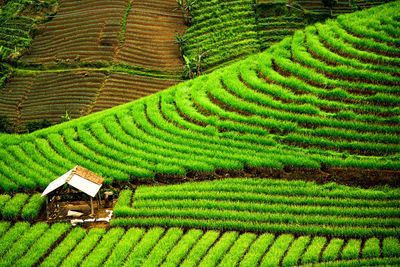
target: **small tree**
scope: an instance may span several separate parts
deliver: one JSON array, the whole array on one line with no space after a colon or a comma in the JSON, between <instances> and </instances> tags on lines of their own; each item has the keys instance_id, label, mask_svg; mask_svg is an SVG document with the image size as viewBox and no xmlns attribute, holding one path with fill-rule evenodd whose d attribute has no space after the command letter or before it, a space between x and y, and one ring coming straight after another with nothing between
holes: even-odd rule
<instances>
[{"instance_id":1,"label":"small tree","mask_svg":"<svg viewBox=\"0 0 400 267\"><path fill-rule=\"evenodd\" d=\"M331 17L333 14L333 7L337 4L337 0L322 0L323 3L325 7L329 8L330 12Z\"/></svg>"},{"instance_id":2,"label":"small tree","mask_svg":"<svg viewBox=\"0 0 400 267\"><path fill-rule=\"evenodd\" d=\"M14 133L15 131L15 127L14 123L12 123L8 117L4 115L0 115L0 132L5 133Z\"/></svg>"},{"instance_id":3,"label":"small tree","mask_svg":"<svg viewBox=\"0 0 400 267\"><path fill-rule=\"evenodd\" d=\"M67 110L65 113L66 114L60 117L65 121L70 121L71 119L70 115L69 114Z\"/></svg>"},{"instance_id":4,"label":"small tree","mask_svg":"<svg viewBox=\"0 0 400 267\"><path fill-rule=\"evenodd\" d=\"M194 0L177 0L178 8L183 10L186 11L191 12L193 10L194 6L194 4L197 2Z\"/></svg>"},{"instance_id":5,"label":"small tree","mask_svg":"<svg viewBox=\"0 0 400 267\"><path fill-rule=\"evenodd\" d=\"M177 32L176 39L174 42L174 43L179 45L180 46L180 50L182 46L186 44L186 41L189 39L186 37L181 36L179 32Z\"/></svg>"},{"instance_id":6,"label":"small tree","mask_svg":"<svg viewBox=\"0 0 400 267\"><path fill-rule=\"evenodd\" d=\"M184 73L184 77L187 78L192 79L201 75L202 73L202 63L203 57L207 55L209 51L209 50L202 52L198 49L195 56L192 58L186 57L188 56L183 55L184 61L185 59Z\"/></svg>"},{"instance_id":7,"label":"small tree","mask_svg":"<svg viewBox=\"0 0 400 267\"><path fill-rule=\"evenodd\" d=\"M195 77L195 73L193 71L193 66L192 68L193 62L187 56L183 55L184 61L185 61L184 70L184 78L194 79L193 78Z\"/></svg>"},{"instance_id":8,"label":"small tree","mask_svg":"<svg viewBox=\"0 0 400 267\"><path fill-rule=\"evenodd\" d=\"M184 10L183 17L185 24L189 26L191 18L190 13L194 8L194 4L197 2L193 0L177 0L178 7L176 9Z\"/></svg>"},{"instance_id":9,"label":"small tree","mask_svg":"<svg viewBox=\"0 0 400 267\"><path fill-rule=\"evenodd\" d=\"M209 50L202 52L201 53L199 49L197 50L196 59L196 72L197 76L200 76L202 72L202 68L201 65L203 57L207 55L209 51Z\"/></svg>"},{"instance_id":10,"label":"small tree","mask_svg":"<svg viewBox=\"0 0 400 267\"><path fill-rule=\"evenodd\" d=\"M29 133L45 128L49 127L52 125L51 121L47 120L48 119L44 119L42 120L35 120L31 121L26 124L26 129L27 133Z\"/></svg>"},{"instance_id":11,"label":"small tree","mask_svg":"<svg viewBox=\"0 0 400 267\"><path fill-rule=\"evenodd\" d=\"M178 44L180 53L180 55L183 55L184 54L183 50L184 52L184 46L187 40L187 38L182 36L181 36L179 32L177 32L176 39L174 42L174 44Z\"/></svg>"}]
</instances>

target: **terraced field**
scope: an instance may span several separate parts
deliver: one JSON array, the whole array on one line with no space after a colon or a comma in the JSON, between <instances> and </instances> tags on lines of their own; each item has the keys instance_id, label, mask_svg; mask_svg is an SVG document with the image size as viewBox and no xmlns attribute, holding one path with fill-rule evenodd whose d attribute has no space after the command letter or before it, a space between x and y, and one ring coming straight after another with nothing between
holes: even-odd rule
<instances>
[{"instance_id":1,"label":"terraced field","mask_svg":"<svg viewBox=\"0 0 400 267\"><path fill-rule=\"evenodd\" d=\"M115 62L119 64L123 64L151 70L158 70L176 73L182 71L183 62L179 52L178 44L174 44L177 32L183 35L186 29L183 19L183 12L177 9L177 4L176 0L150 0L148 1L132 1L130 10L126 20L126 29L123 43L119 49L116 57Z\"/></svg>"},{"instance_id":2,"label":"terraced field","mask_svg":"<svg viewBox=\"0 0 400 267\"><path fill-rule=\"evenodd\" d=\"M121 24L125 10L129 1L127 0L120 0L116 1L60 1L60 5L56 16L49 22L44 24L40 34L34 39L28 54L22 56L22 61L26 63L49 64L53 64L61 62L69 63L90 62L109 62L113 59L118 42Z\"/></svg>"},{"instance_id":3,"label":"terraced field","mask_svg":"<svg viewBox=\"0 0 400 267\"><path fill-rule=\"evenodd\" d=\"M225 179L206 182L164 186L142 186L137 188L134 194L129 190L123 190L114 211L117 218L110 223L115 226L121 226L132 225L137 226L194 227L204 229L230 230L315 235L334 237L360 238L386 236L399 236L398 228L400 224L399 207L400 193L399 189L385 190L370 190L341 186L334 184L319 185L310 182L262 179L236 179Z\"/></svg>"},{"instance_id":4,"label":"terraced field","mask_svg":"<svg viewBox=\"0 0 400 267\"><path fill-rule=\"evenodd\" d=\"M193 9L191 13L191 25L184 35L185 41L182 46L183 52L192 62L192 64L197 64L198 56L203 55L201 62L203 69L214 67L232 59L258 51L258 45L256 25L255 11L253 6L254 0L236 1L225 1L215 0L213 1L196 1L193 5Z\"/></svg>"},{"instance_id":5,"label":"terraced field","mask_svg":"<svg viewBox=\"0 0 400 267\"><path fill-rule=\"evenodd\" d=\"M277 235L269 233L260 234L232 231L223 232L211 230L168 228L155 227L146 229L142 228L125 228L114 227L107 231L99 228L85 230L79 227L72 229L66 224L55 224L51 226L43 223L32 224L19 222L12 226L5 221L0 224L1 238L0 263L4 266L11 266L9 262L14 262L18 266L74 266L78 265L87 266L217 266L292 266L297 265L346 266L369 265L395 265L400 263L400 244L398 238L390 237L382 238L354 239L336 238L328 239L321 236L297 235L287 234Z\"/></svg>"},{"instance_id":6,"label":"terraced field","mask_svg":"<svg viewBox=\"0 0 400 267\"><path fill-rule=\"evenodd\" d=\"M191 7L191 16L190 25L183 38L181 45L183 53L190 62L192 70L197 73L199 67L202 72L208 72L256 52L263 51L288 36L292 36L295 31L303 28L307 25L330 18L334 18L341 14L351 13L357 10L371 7L388 1L332 1L310 0L281 1L261 0L239 0L235 1L217 0L209 1L193 1Z\"/></svg>"},{"instance_id":7,"label":"terraced field","mask_svg":"<svg viewBox=\"0 0 400 267\"><path fill-rule=\"evenodd\" d=\"M287 38L267 51L228 67L126 105L25 136L0 137L3 156L0 162L0 186L6 191L19 189L42 188L51 179L78 164L106 177L106 183L129 181L145 178L169 179L174 178L195 177L204 172L214 176L218 174L287 177L287 172L300 167L306 169L296 174L300 179L305 173L316 179L340 180L352 184L370 185L375 184L398 184L399 154L399 89L400 79L398 38L389 31L398 23L393 18L400 5L396 2L369 10L344 16L338 19L297 31L292 38ZM38 172L33 174L28 171L32 161L38 166ZM383 27L378 22L383 20L392 22L392 26ZM369 21L374 21L373 25L379 32L367 26ZM373 172L363 171L363 169L380 170ZM18 153L11 151L18 148ZM354 170L342 168L359 168Z\"/></svg>"},{"instance_id":8,"label":"terraced field","mask_svg":"<svg viewBox=\"0 0 400 267\"><path fill-rule=\"evenodd\" d=\"M282 40L288 36L292 36L294 32L298 29L304 29L305 25L304 21L300 18L281 15L282 16L264 17L265 18L260 17L257 21L258 35L257 35L261 50L268 48L272 45Z\"/></svg>"},{"instance_id":9,"label":"terraced field","mask_svg":"<svg viewBox=\"0 0 400 267\"><path fill-rule=\"evenodd\" d=\"M0 105L3 111L7 111L8 114L15 114L18 125L25 124L29 121L37 119L50 119L55 122L61 122L63 116L67 111L73 119L86 114L98 91L105 77L104 71L91 71L79 70L77 71L51 72L41 72L29 75L16 75L12 77L10 82L6 84L0 96Z\"/></svg>"},{"instance_id":10,"label":"terraced field","mask_svg":"<svg viewBox=\"0 0 400 267\"><path fill-rule=\"evenodd\" d=\"M14 35L13 40L25 46L29 46L34 31L36 35L32 44L18 61L10 60L5 56L14 52L9 49L9 44L0 50L5 64L0 67L0 115L5 115L16 125L16 129L20 132L28 122L45 118L54 123L62 122L62 117L67 112L74 118L126 103L170 87L180 81L183 64L178 46L175 42L177 32L183 33L186 27L183 22L182 12L175 10L176 1L148 1L144 3L126 0L116 1L86 1L60 1L56 14L52 14L35 32L31 24L24 26L21 20L30 18L34 23L33 18L23 16L19 18L18 12L13 12L12 23L6 23L0 31L0 42L7 43L9 37L1 35L1 30ZM13 7L18 0L11 0L7 6ZM16 26L28 28L25 30L14 30ZM34 8L40 8L38 2ZM46 84L41 84L44 79ZM156 53L154 47L158 48Z\"/></svg>"},{"instance_id":11,"label":"terraced field","mask_svg":"<svg viewBox=\"0 0 400 267\"><path fill-rule=\"evenodd\" d=\"M37 218L45 201L45 198L41 198L40 194L36 194L30 195L23 193L18 193L13 196L7 195L0 195L0 206L2 218L4 220L15 220L19 219L26 220L32 220Z\"/></svg>"},{"instance_id":12,"label":"terraced field","mask_svg":"<svg viewBox=\"0 0 400 267\"><path fill-rule=\"evenodd\" d=\"M20 55L24 48L28 47L31 43L32 34L35 30L37 25L41 23L47 16L52 15L55 10L56 0L31 2L33 1L12 1L2 1L0 4L1 9L0 16L0 59L14 58ZM0 69L0 75L2 74Z\"/></svg>"},{"instance_id":13,"label":"terraced field","mask_svg":"<svg viewBox=\"0 0 400 267\"><path fill-rule=\"evenodd\" d=\"M330 7L331 6L324 4L328 1L316 0L296 0L295 3L296 3L308 10L312 12L320 13L330 13L333 15L338 15L346 13L350 13L354 11L355 7L351 5L348 1L338 1L332 2L332 6Z\"/></svg>"},{"instance_id":14,"label":"terraced field","mask_svg":"<svg viewBox=\"0 0 400 267\"><path fill-rule=\"evenodd\" d=\"M103 110L114 107L115 103L124 104L148 95L156 93L164 89L172 86L178 83L181 80L175 79L169 79L137 75L120 72L113 72L106 80L103 86L99 90L97 98L94 102L93 112L97 112Z\"/></svg>"},{"instance_id":15,"label":"terraced field","mask_svg":"<svg viewBox=\"0 0 400 267\"><path fill-rule=\"evenodd\" d=\"M204 34L218 31L219 23L228 27L226 40L220 39L219 53L209 53L209 64L226 63L219 55L228 43L270 46L272 40L288 36L267 50L192 80L178 84L178 64L173 51L162 45L155 51L154 46L172 41L168 36L185 30L182 11L174 10L175 1L154 1L139 3L134 1L106 2L108 9L97 8L102 17L88 15L87 21L100 28L96 43L89 33L86 48L79 27L73 27L74 20L63 19L71 29L71 36L65 32L65 51L61 39L50 45L77 56L61 58L48 54L34 40L33 50L44 54L31 62L37 67L8 62L4 67L12 71L0 93L0 111L15 114L10 118L22 125L36 117L45 118L60 117L69 111L73 120L28 134L0 134L0 266L293 266L400 266L400 25L400 1L346 15L301 29L302 21L286 16L252 22L247 15L257 13L257 7L250 2L229 1L228 14L212 13L216 6L222 11L228 3L218 1L194 3L211 11L204 14ZM44 199L39 193L53 180L78 164L105 178L101 193L112 190L118 198L108 226L86 222L80 227L73 227L64 222L45 223ZM74 15L76 4L85 12L91 11L89 1L61 1L59 12L47 25L62 25L62 14ZM204 36L196 40L205 48L213 46ZM245 17L249 21L247 30L238 25ZM254 26L256 36L245 34ZM75 68L59 69L66 62ZM106 11L119 23L107 19ZM226 56L236 57L234 48ZM122 9L114 10L113 5L123 5ZM144 42L152 43L153 47L143 46ZM125 104L111 108L115 102Z\"/></svg>"},{"instance_id":16,"label":"terraced field","mask_svg":"<svg viewBox=\"0 0 400 267\"><path fill-rule=\"evenodd\" d=\"M303 14L296 9L287 9L284 2L246 1L231 1L219 0L194 2L190 12L191 21L187 24L189 13L178 8L175 0L153 0L142 2L134 0L104 1L58 1L37 2L10 0L3 10L16 9L16 12L2 12L3 23L0 32L0 55L7 62L0 67L0 99L0 115L5 115L15 124L17 132L22 132L28 122L45 118L54 123L62 122L60 113L68 112L75 118L132 101L157 90L162 90L174 85L184 77L196 75L228 64L250 54L267 48L305 26L305 18L311 14L326 14L326 7L319 8L323 2L313 1L310 8L308 2L296 2L295 5L305 8ZM45 76L50 75L49 80L63 80L69 73L72 80L76 79L74 72L107 72L102 81L88 91L86 87L82 90L83 102L79 97L80 86L71 85L70 99L61 101L52 100L56 107L30 99L32 93L25 94L27 90L33 91L27 84L22 91L19 82L32 74L32 69L36 73ZM354 10L358 5L338 3L342 8L335 10L334 15ZM53 90L42 89L41 93L53 96ZM364 2L359 7L367 7L379 2ZM184 37L182 42L177 42L177 34ZM128 79L118 79L121 75L110 75L117 72ZM114 88L109 88L107 84L119 84ZM42 118L43 110L51 111ZM139 85L143 80L149 85ZM86 78L82 76L82 83L86 83ZM187 63L181 58L185 55ZM41 10L40 17L37 10ZM27 105L26 110L21 107Z\"/></svg>"},{"instance_id":17,"label":"terraced field","mask_svg":"<svg viewBox=\"0 0 400 267\"><path fill-rule=\"evenodd\" d=\"M111 221L111 226L137 226L180 227L188 230L188 234L194 231L194 227L208 232L195 244L185 260L175 259L184 266L187 264L205 266L287 266L322 263L335 266L342 266L363 264L368 265L390 263L395 265L400 255L399 232L399 189L370 190L341 186L334 184L318 185L309 182L260 179L226 179L207 182L162 186L139 186L134 193L130 190L121 191L118 202L114 210L116 218ZM366 260L370 258L385 258L389 254L383 251L393 249L392 259ZM393 248L382 247L389 242L393 242ZM212 232L215 238L210 240L208 245L203 244L210 238ZM168 265L168 256L163 264ZM217 231L224 231L222 236Z\"/></svg>"}]
</instances>

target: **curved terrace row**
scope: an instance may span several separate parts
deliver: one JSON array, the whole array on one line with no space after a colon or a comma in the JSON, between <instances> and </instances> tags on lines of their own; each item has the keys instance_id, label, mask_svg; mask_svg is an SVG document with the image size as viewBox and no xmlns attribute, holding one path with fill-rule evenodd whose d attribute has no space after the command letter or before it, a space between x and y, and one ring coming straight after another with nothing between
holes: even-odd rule
<instances>
[{"instance_id":1,"label":"curved terrace row","mask_svg":"<svg viewBox=\"0 0 400 267\"><path fill-rule=\"evenodd\" d=\"M31 189L45 186L53 178L78 164L106 177L106 182L128 181L139 178L152 178L158 175L181 176L196 172L213 172L221 170L241 170L258 167L276 169L291 167L313 168L346 167L386 170L399 170L400 134L399 120L400 50L398 46L400 39L394 32L399 23L393 18L400 7L398 2L341 17L337 20L308 27L304 30L298 30L293 37L287 38L264 53L258 54L236 64L126 105L24 136L3 136L1 140L0 185L4 190ZM390 26L374 23L374 28L370 26L369 21L378 22L388 21Z\"/></svg>"}]
</instances>

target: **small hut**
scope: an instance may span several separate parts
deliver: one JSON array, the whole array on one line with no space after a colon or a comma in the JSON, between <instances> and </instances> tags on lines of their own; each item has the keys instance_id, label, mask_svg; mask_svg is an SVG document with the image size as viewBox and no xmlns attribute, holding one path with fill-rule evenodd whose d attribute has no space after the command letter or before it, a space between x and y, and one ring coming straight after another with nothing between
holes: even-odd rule
<instances>
[{"instance_id":1,"label":"small hut","mask_svg":"<svg viewBox=\"0 0 400 267\"><path fill-rule=\"evenodd\" d=\"M67 184L80 191L90 196L90 202L91 216L94 216L93 198L97 196L98 204L98 208L101 200L99 191L102 186L104 179L96 174L84 168L77 165L72 169L50 183L46 188L42 194L41 197L48 195L46 199L46 204L47 218L49 218L49 202L51 202L54 197L57 197L57 194L62 195L62 190L64 185ZM70 192L70 188L67 188L68 192Z\"/></svg>"}]
</instances>

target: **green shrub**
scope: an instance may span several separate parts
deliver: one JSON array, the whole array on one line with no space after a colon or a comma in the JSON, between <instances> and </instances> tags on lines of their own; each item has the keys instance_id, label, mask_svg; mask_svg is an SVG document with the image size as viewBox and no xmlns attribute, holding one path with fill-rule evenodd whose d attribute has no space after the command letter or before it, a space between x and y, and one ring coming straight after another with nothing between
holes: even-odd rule
<instances>
[{"instance_id":1,"label":"green shrub","mask_svg":"<svg viewBox=\"0 0 400 267\"><path fill-rule=\"evenodd\" d=\"M186 267L193 266L197 265L199 262L204 256L208 250L215 241L220 235L220 233L216 231L207 231L199 240L193 247L189 253L186 257L181 265L182 267Z\"/></svg>"},{"instance_id":2,"label":"green shrub","mask_svg":"<svg viewBox=\"0 0 400 267\"><path fill-rule=\"evenodd\" d=\"M201 260L198 266L200 267L215 266L222 258L225 254L226 252L236 240L238 236L238 232L226 232L226 233L222 235L218 242L214 244L214 245Z\"/></svg>"},{"instance_id":3,"label":"green shrub","mask_svg":"<svg viewBox=\"0 0 400 267\"><path fill-rule=\"evenodd\" d=\"M350 239L343 249L341 256L341 258L346 260L358 258L360 250L361 244L361 240L354 239Z\"/></svg>"},{"instance_id":4,"label":"green shrub","mask_svg":"<svg viewBox=\"0 0 400 267\"><path fill-rule=\"evenodd\" d=\"M92 250L95 247L97 243L105 233L105 229L98 228L94 228L87 232L85 237L63 261L61 265L62 266L76 266L80 264L83 260Z\"/></svg>"},{"instance_id":5,"label":"green shrub","mask_svg":"<svg viewBox=\"0 0 400 267\"><path fill-rule=\"evenodd\" d=\"M283 261L282 262L282 266L296 266L302 254L306 248L310 241L310 237L308 236L302 236L298 238L291 244L291 245Z\"/></svg>"},{"instance_id":6,"label":"green shrub","mask_svg":"<svg viewBox=\"0 0 400 267\"><path fill-rule=\"evenodd\" d=\"M382 247L382 252L384 257L396 257L400 256L400 244L398 239L393 237L388 237L383 240Z\"/></svg>"},{"instance_id":7,"label":"green shrub","mask_svg":"<svg viewBox=\"0 0 400 267\"><path fill-rule=\"evenodd\" d=\"M343 245L344 241L343 239L333 238L329 243L322 255L322 260L325 261L333 261L337 259L338 259L340 250Z\"/></svg>"},{"instance_id":8,"label":"green shrub","mask_svg":"<svg viewBox=\"0 0 400 267\"><path fill-rule=\"evenodd\" d=\"M371 258L380 257L381 252L380 245L380 240L377 238L371 238L366 241L362 250L362 257L365 258Z\"/></svg>"},{"instance_id":9,"label":"green shrub","mask_svg":"<svg viewBox=\"0 0 400 267\"><path fill-rule=\"evenodd\" d=\"M25 126L26 128L27 133L29 133L52 126L52 122L46 119L42 119L44 120L36 120L27 122Z\"/></svg>"},{"instance_id":10,"label":"green shrub","mask_svg":"<svg viewBox=\"0 0 400 267\"><path fill-rule=\"evenodd\" d=\"M83 229L78 227L73 229L69 233L57 247L52 250L50 254L44 260L40 265L42 267L50 267L55 265L59 265L61 262L70 252L81 239L85 236L86 232L87 231Z\"/></svg>"},{"instance_id":11,"label":"green shrub","mask_svg":"<svg viewBox=\"0 0 400 267\"><path fill-rule=\"evenodd\" d=\"M13 122L11 122L11 121L8 117L4 115L0 115L0 133L6 133L10 134L15 132L15 126Z\"/></svg>"},{"instance_id":12,"label":"green shrub","mask_svg":"<svg viewBox=\"0 0 400 267\"><path fill-rule=\"evenodd\" d=\"M279 263L284 254L293 240L294 239L293 235L285 234L278 236L277 238L263 258L261 262L260 266L277 266Z\"/></svg>"},{"instance_id":13,"label":"green shrub","mask_svg":"<svg viewBox=\"0 0 400 267\"><path fill-rule=\"evenodd\" d=\"M250 247L248 251L244 256L239 266L242 267L247 267L256 266L257 264L265 253L274 240L275 236L271 234L267 233L266 233L259 236Z\"/></svg>"},{"instance_id":14,"label":"green shrub","mask_svg":"<svg viewBox=\"0 0 400 267\"><path fill-rule=\"evenodd\" d=\"M151 229L146 232L146 233L132 251L131 253L125 261L125 264L122 266L141 266L149 253L154 246L159 240L165 230L162 228L151 228Z\"/></svg>"},{"instance_id":15,"label":"green shrub","mask_svg":"<svg viewBox=\"0 0 400 267\"><path fill-rule=\"evenodd\" d=\"M118 228L112 228L106 233L99 243L95 248L84 260L80 265L81 266L101 266L103 262L111 252L117 242L121 237L124 233L124 229Z\"/></svg>"},{"instance_id":16,"label":"green shrub","mask_svg":"<svg viewBox=\"0 0 400 267\"><path fill-rule=\"evenodd\" d=\"M182 259L184 259L187 255L190 249L197 244L197 242L202 235L203 237L203 233L201 230L195 229L191 229L184 235L176 246L172 248L172 249L168 254L163 264L161 265L164 267L169 267L178 266Z\"/></svg>"},{"instance_id":17,"label":"green shrub","mask_svg":"<svg viewBox=\"0 0 400 267\"><path fill-rule=\"evenodd\" d=\"M46 199L44 198L46 197L41 197L40 194L34 194L36 195L32 195L28 201L28 202L23 208L21 214L22 219L28 220L36 218L38 215L42 206Z\"/></svg>"},{"instance_id":18,"label":"green shrub","mask_svg":"<svg viewBox=\"0 0 400 267\"><path fill-rule=\"evenodd\" d=\"M9 219L16 219L19 214L20 211L24 205L29 196L26 194L18 193L9 201L6 204L3 208L2 210L2 214L4 218Z\"/></svg>"},{"instance_id":19,"label":"green shrub","mask_svg":"<svg viewBox=\"0 0 400 267\"><path fill-rule=\"evenodd\" d=\"M315 237L312 241L311 243L304 254L301 261L303 265L304 264L311 263L315 263L319 261L319 257L320 253L326 242L326 238L324 237Z\"/></svg>"}]
</instances>

